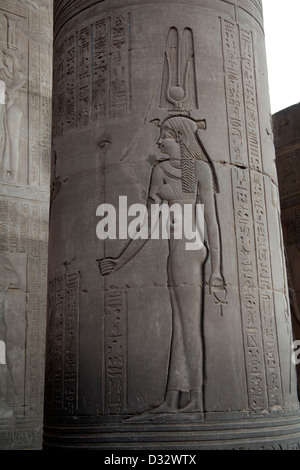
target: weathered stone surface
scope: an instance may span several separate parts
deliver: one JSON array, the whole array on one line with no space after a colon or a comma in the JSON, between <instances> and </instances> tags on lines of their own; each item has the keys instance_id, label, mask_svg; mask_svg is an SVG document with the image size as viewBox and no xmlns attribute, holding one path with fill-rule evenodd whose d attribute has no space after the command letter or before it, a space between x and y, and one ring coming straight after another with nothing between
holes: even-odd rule
<instances>
[{"instance_id":1,"label":"weathered stone surface","mask_svg":"<svg viewBox=\"0 0 300 470\"><path fill-rule=\"evenodd\" d=\"M0 4L0 171L0 288L1 296L0 329L0 449L41 448L42 434L44 381L44 357L47 287L48 221L50 162L52 48L52 3L44 0L37 2L33 1L3 0Z\"/></svg>"},{"instance_id":2,"label":"weathered stone surface","mask_svg":"<svg viewBox=\"0 0 300 470\"><path fill-rule=\"evenodd\" d=\"M192 0L183 4L176 0L161 2L105 0L81 2L55 1L52 193L50 222L49 301L46 378L45 425L44 447L57 446L95 448L240 448L241 431L246 440L245 448L299 447L300 435L295 369L291 362L292 335L284 257L281 234L278 189L268 90L261 1ZM96 237L97 207L102 203L112 204L120 217L119 196L127 196L129 205L165 201L169 203L202 202L206 219L207 247L197 251L186 251L185 240L149 240L137 254L141 242L120 238L102 241Z\"/></svg>"},{"instance_id":3,"label":"weathered stone surface","mask_svg":"<svg viewBox=\"0 0 300 470\"><path fill-rule=\"evenodd\" d=\"M292 316L293 332L295 340L300 340L300 105L297 104L275 114L273 118L274 133L276 154L276 161L280 194L281 212L282 228L287 260L287 268L291 310ZM300 388L300 369L298 363L297 367L298 383L298 395ZM296 356L295 359L299 359L299 354L295 351ZM296 351L299 346L295 343Z\"/></svg>"}]
</instances>

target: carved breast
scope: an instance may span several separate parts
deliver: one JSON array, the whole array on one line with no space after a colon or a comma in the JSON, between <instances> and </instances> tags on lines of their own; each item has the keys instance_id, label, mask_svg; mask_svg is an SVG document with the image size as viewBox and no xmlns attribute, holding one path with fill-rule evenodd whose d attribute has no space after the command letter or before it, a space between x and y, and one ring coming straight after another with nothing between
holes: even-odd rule
<instances>
[{"instance_id":1,"label":"carved breast","mask_svg":"<svg viewBox=\"0 0 300 470\"><path fill-rule=\"evenodd\" d=\"M176 194L171 184L167 183L165 184L164 184L158 189L157 193L159 197L163 200L168 201L173 200L176 198Z\"/></svg>"}]
</instances>

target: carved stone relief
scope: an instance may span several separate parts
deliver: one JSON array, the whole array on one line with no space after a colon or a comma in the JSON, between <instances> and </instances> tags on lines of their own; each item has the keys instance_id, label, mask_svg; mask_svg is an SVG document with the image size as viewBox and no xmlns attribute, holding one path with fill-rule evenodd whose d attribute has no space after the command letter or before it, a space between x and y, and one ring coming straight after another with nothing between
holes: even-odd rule
<instances>
[{"instance_id":1,"label":"carved stone relief","mask_svg":"<svg viewBox=\"0 0 300 470\"><path fill-rule=\"evenodd\" d=\"M45 444L55 445L56 437L66 447L77 440L71 422L84 423L79 432L82 445L109 446L163 446L161 434L167 432L172 445L205 445L202 429L215 429L243 421L243 433L248 436L250 427L256 431L248 438L257 441L256 429L264 422L268 426L297 406L290 352L291 333L282 247L278 222L279 211L270 135L264 133L271 120L262 105L267 80L262 56L261 1L206 2L182 4L176 0L166 7L163 2L134 2L126 7L120 2L87 4L85 10L74 0L74 17L68 18L70 4L60 0L56 5L54 128L53 193L51 203L49 317L47 346ZM197 203L204 204L204 228L200 229L204 243L199 250L185 250L188 237L176 238L173 218L168 240L151 239L151 223L146 238L128 240L127 234L99 240L91 222L98 223L97 204L109 204L115 208L116 230L120 228L123 208L116 205L125 195L129 205L138 203L149 211L157 204L160 209L191 204L195 216ZM72 336L72 383L65 383L68 365L66 332L67 292L70 272L74 277L74 330ZM155 33L141 26L150 19L155 25ZM77 392L67 400L66 393L70 387Z\"/></svg>"},{"instance_id":2,"label":"carved stone relief","mask_svg":"<svg viewBox=\"0 0 300 470\"><path fill-rule=\"evenodd\" d=\"M49 312L48 335L46 351L48 362L46 370L46 378L48 385L45 397L45 405L48 410L55 410L59 409L70 415L74 414L78 408L79 364L79 328L80 288L80 273L64 275L50 283L49 296Z\"/></svg>"},{"instance_id":3,"label":"carved stone relief","mask_svg":"<svg viewBox=\"0 0 300 470\"><path fill-rule=\"evenodd\" d=\"M13 376L11 359L9 350L7 347L7 335L6 333L7 329L6 316L9 314L6 301L7 293L9 288L16 288L19 284L19 277L16 271L7 257L1 253L0 256L0 297L0 341L1 347L0 376L0 401L7 403L14 404L17 396L16 380Z\"/></svg>"},{"instance_id":4,"label":"carved stone relief","mask_svg":"<svg viewBox=\"0 0 300 470\"><path fill-rule=\"evenodd\" d=\"M49 182L49 159L44 156L49 153L50 139L50 120L51 100L50 91L51 63L49 55L49 43L51 31L48 19L47 21L48 11L43 4L38 11L9 2L1 7L0 16L3 34L1 35L0 74L0 80L5 93L5 99L1 101L0 118L1 122L0 133L0 143L1 177L3 181L46 188ZM45 40L39 42L33 34L30 39L25 38L24 32L28 15L29 29L39 35L39 29L43 27ZM28 148L24 144L24 140L29 142ZM27 124L32 122L32 126Z\"/></svg>"},{"instance_id":5,"label":"carved stone relief","mask_svg":"<svg viewBox=\"0 0 300 470\"><path fill-rule=\"evenodd\" d=\"M17 53L8 49L1 51L0 67L0 78L3 82L5 86L5 100L3 116L3 129L4 141L2 149L1 164L1 173L3 178L16 181L19 164L19 146L21 121L23 116L23 111L18 101L18 90L24 85L26 78L22 71L21 60L18 58Z\"/></svg>"},{"instance_id":6,"label":"carved stone relief","mask_svg":"<svg viewBox=\"0 0 300 470\"><path fill-rule=\"evenodd\" d=\"M48 202L50 169L51 49L51 12L47 1L41 0L38 5L33 1L7 0L0 2L0 83L2 92L0 106L0 271L7 274L6 280L11 278L10 284L5 286L1 277L1 289L0 388L0 423L5 431L0 436L1 448L24 448L41 446L41 433L43 406L44 364L44 349L47 281ZM15 284L12 279L13 274L17 279Z\"/></svg>"},{"instance_id":7,"label":"carved stone relief","mask_svg":"<svg viewBox=\"0 0 300 470\"><path fill-rule=\"evenodd\" d=\"M126 297L126 293L109 289L105 298L105 368L106 374L104 379L105 385L105 396L106 402L104 406L105 413L121 415L126 410L127 398L126 394L127 386L127 347L126 342L127 336Z\"/></svg>"},{"instance_id":8,"label":"carved stone relief","mask_svg":"<svg viewBox=\"0 0 300 470\"><path fill-rule=\"evenodd\" d=\"M165 54L165 65L163 74L160 106L167 110L175 112L181 112L185 109L191 110L198 110L198 101L196 85L195 66L194 60L195 54L193 34L189 28L185 28L181 33L174 27L169 30Z\"/></svg>"},{"instance_id":9,"label":"carved stone relief","mask_svg":"<svg viewBox=\"0 0 300 470\"><path fill-rule=\"evenodd\" d=\"M176 240L170 235L168 264L166 266L172 315L172 335L165 397L163 403L137 418L146 419L157 413L203 413L204 336L201 327L203 320L204 272L207 258L210 257L209 289L218 304L226 301L226 289L222 271L220 227L218 221L215 193L219 191L218 178L211 160L198 134L198 128L205 128L205 120L196 121L189 115L196 115L198 111L195 70L193 64L194 50L192 29L185 28L182 34L182 42L176 28L171 28L168 34L165 55L165 64L162 81L162 91L160 104L168 113L162 123L157 119L153 120L160 132L157 144L164 158L153 166L148 193L147 207L154 203L161 204L166 201L171 209L174 204L191 203L195 212L197 203L204 204L207 208L206 231L208 235L202 249L198 251L186 251L185 246L187 239ZM105 276L120 268L134 257L141 248L141 242L132 241L117 259L105 258L99 261L100 273ZM186 395L184 405L181 398Z\"/></svg>"},{"instance_id":10,"label":"carved stone relief","mask_svg":"<svg viewBox=\"0 0 300 470\"><path fill-rule=\"evenodd\" d=\"M58 117L53 123L53 129L54 135L60 135L73 128L87 125L92 120L97 120L109 117L119 117L125 115L130 110L130 40L129 35L130 15L116 15L112 14L71 32L64 42L60 44L57 51L54 72L58 86L54 93L54 104Z\"/></svg>"}]
</instances>

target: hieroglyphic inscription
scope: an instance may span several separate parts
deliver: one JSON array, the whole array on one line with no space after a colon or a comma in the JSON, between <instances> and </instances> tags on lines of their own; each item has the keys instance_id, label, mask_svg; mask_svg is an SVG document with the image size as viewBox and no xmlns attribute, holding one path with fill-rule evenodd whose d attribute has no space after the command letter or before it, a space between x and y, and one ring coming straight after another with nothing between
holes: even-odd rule
<instances>
[{"instance_id":1,"label":"hieroglyphic inscription","mask_svg":"<svg viewBox=\"0 0 300 470\"><path fill-rule=\"evenodd\" d=\"M49 211L48 207L42 206L40 210L40 241L39 264L39 351L43 351L40 355L40 367L41 375L39 379L39 404L44 402L44 377L45 358L43 353L46 342L46 315L41 314L41 312L47 312L47 296L48 274L48 241Z\"/></svg>"},{"instance_id":2,"label":"hieroglyphic inscription","mask_svg":"<svg viewBox=\"0 0 300 470\"><path fill-rule=\"evenodd\" d=\"M33 32L39 32L40 30L40 10L38 9L29 8L29 30Z\"/></svg>"},{"instance_id":3,"label":"hieroglyphic inscription","mask_svg":"<svg viewBox=\"0 0 300 470\"><path fill-rule=\"evenodd\" d=\"M63 324L64 320L65 300L65 280L63 276L56 280L55 303L55 311L54 322L55 332L54 355L54 361L53 394L53 404L55 408L63 409Z\"/></svg>"},{"instance_id":4,"label":"hieroglyphic inscription","mask_svg":"<svg viewBox=\"0 0 300 470\"><path fill-rule=\"evenodd\" d=\"M263 169L261 150L257 96L252 34L234 23L224 20L222 34L226 77L225 84L227 103L231 162L238 166L242 162L245 166L245 170L233 170L233 179L234 205L237 236L238 261L247 376L250 407L255 410L264 408L265 405L274 406L282 403L282 393L278 347L275 322L268 226L264 181L261 173ZM243 159L239 163L237 157L243 150ZM234 91L236 101L232 101Z\"/></svg>"},{"instance_id":5,"label":"hieroglyphic inscription","mask_svg":"<svg viewBox=\"0 0 300 470\"><path fill-rule=\"evenodd\" d=\"M64 411L69 414L74 413L78 407L79 357L79 323L80 301L80 273L75 273L62 276L49 283L49 315L47 345L46 344L47 357L49 358L46 371L47 385L46 405L51 409L59 409Z\"/></svg>"},{"instance_id":6,"label":"hieroglyphic inscription","mask_svg":"<svg viewBox=\"0 0 300 470\"><path fill-rule=\"evenodd\" d=\"M54 381L54 369L55 365L54 358L55 336L55 308L56 286L56 281L50 281L48 287L48 314L47 331L46 352L47 361L46 364L45 375L47 382L47 386L45 390L45 406L49 407L53 407Z\"/></svg>"},{"instance_id":7,"label":"hieroglyphic inscription","mask_svg":"<svg viewBox=\"0 0 300 470\"><path fill-rule=\"evenodd\" d=\"M2 250L6 250L7 248L7 228L6 230L7 224L7 216L8 208L7 210L8 201L5 199L0 199L0 246Z\"/></svg>"},{"instance_id":8,"label":"hieroglyphic inscription","mask_svg":"<svg viewBox=\"0 0 300 470\"><path fill-rule=\"evenodd\" d=\"M53 125L54 135L61 135L68 129L86 125L92 120L103 119L109 117L119 117L130 111L131 92L130 87L130 53L129 14L124 16L111 14L111 16L100 18L78 30L73 30L63 43L58 45L55 56L54 73L54 105L57 117Z\"/></svg>"},{"instance_id":9,"label":"hieroglyphic inscription","mask_svg":"<svg viewBox=\"0 0 300 470\"><path fill-rule=\"evenodd\" d=\"M18 212L19 216L18 235L19 233L18 242L18 250L20 253L24 253L27 251L28 235L28 208L27 204L23 203L19 203L19 210ZM47 228L48 226L48 220L47 222Z\"/></svg>"},{"instance_id":10,"label":"hieroglyphic inscription","mask_svg":"<svg viewBox=\"0 0 300 470\"><path fill-rule=\"evenodd\" d=\"M4 16L6 17L7 21L7 46L9 49L13 49L17 50L18 48L18 36L17 31L18 23L20 19L16 16L9 13L5 13Z\"/></svg>"},{"instance_id":11,"label":"hieroglyphic inscription","mask_svg":"<svg viewBox=\"0 0 300 470\"><path fill-rule=\"evenodd\" d=\"M27 300L26 309L27 313L26 320L26 339L25 402L27 406L36 406L43 402L43 365L44 361L43 348L45 336L45 317L40 314L46 311L46 301L48 241L48 209L45 205L23 202L17 199L11 199L0 198L0 243L1 251L22 254L26 254L27 271L25 288Z\"/></svg>"},{"instance_id":12,"label":"hieroglyphic inscription","mask_svg":"<svg viewBox=\"0 0 300 470\"><path fill-rule=\"evenodd\" d=\"M3 449L18 449L18 448L22 449L26 448L31 449L40 447L42 438L42 430L33 431L27 430L8 430L0 432L0 448Z\"/></svg>"},{"instance_id":13,"label":"hieroglyphic inscription","mask_svg":"<svg viewBox=\"0 0 300 470\"><path fill-rule=\"evenodd\" d=\"M24 6L19 4L17 5L5 0L1 0L0 6L0 10L4 10L5 12L9 12L14 14L20 17L26 18L27 14L27 8Z\"/></svg>"},{"instance_id":14,"label":"hieroglyphic inscription","mask_svg":"<svg viewBox=\"0 0 300 470\"><path fill-rule=\"evenodd\" d=\"M128 76L129 66L128 62L129 58L128 53L129 48L128 27L128 20L119 14L112 19L111 44L111 84L110 93L110 111L112 116L119 116L125 114L128 109L129 75Z\"/></svg>"},{"instance_id":15,"label":"hieroglyphic inscription","mask_svg":"<svg viewBox=\"0 0 300 470\"><path fill-rule=\"evenodd\" d=\"M68 411L71 414L78 409L78 392L79 360L78 354L79 342L78 338L79 328L79 276L77 272L76 274L66 276L66 300L65 333L65 346L64 393L64 409Z\"/></svg>"},{"instance_id":16,"label":"hieroglyphic inscription","mask_svg":"<svg viewBox=\"0 0 300 470\"><path fill-rule=\"evenodd\" d=\"M8 204L8 223L7 227L8 243L8 247L9 251L13 252L17 252L18 248L18 202L9 199Z\"/></svg>"},{"instance_id":17,"label":"hieroglyphic inscription","mask_svg":"<svg viewBox=\"0 0 300 470\"><path fill-rule=\"evenodd\" d=\"M90 35L91 35L89 25L78 32L78 47L77 51L78 61L78 78L77 76L78 83L77 100L78 98L77 107L78 111L77 118L77 125L82 126L88 124L90 115L90 106L91 102L90 93L91 73L90 66L91 68L90 53Z\"/></svg>"},{"instance_id":18,"label":"hieroglyphic inscription","mask_svg":"<svg viewBox=\"0 0 300 470\"><path fill-rule=\"evenodd\" d=\"M94 24L93 37L93 73L92 96L92 119L96 119L104 117L108 114L109 96L109 57L108 53L109 49L110 18L98 21Z\"/></svg>"},{"instance_id":19,"label":"hieroglyphic inscription","mask_svg":"<svg viewBox=\"0 0 300 470\"><path fill-rule=\"evenodd\" d=\"M54 126L56 126L56 133L61 135L64 131L65 125L65 59L65 42L59 48L55 56L54 71L54 88L53 86L54 94L54 105L56 112L55 114L56 118L53 123Z\"/></svg>"},{"instance_id":20,"label":"hieroglyphic inscription","mask_svg":"<svg viewBox=\"0 0 300 470\"><path fill-rule=\"evenodd\" d=\"M248 146L248 164L250 168L251 190L254 228L256 248L257 273L260 301L260 306L262 326L262 334L264 349L266 374L269 405L272 406L282 403L282 398L280 369L274 311L274 303L273 298L270 253L264 182L263 178L261 174L262 166L261 150L256 85L254 57L252 36L251 32L241 29L240 33L241 55L245 109L246 131Z\"/></svg>"},{"instance_id":21,"label":"hieroglyphic inscription","mask_svg":"<svg viewBox=\"0 0 300 470\"><path fill-rule=\"evenodd\" d=\"M76 125L76 74L75 66L76 46L76 39L74 34L67 39L66 44L66 107L66 128L74 128Z\"/></svg>"},{"instance_id":22,"label":"hieroglyphic inscription","mask_svg":"<svg viewBox=\"0 0 300 470\"><path fill-rule=\"evenodd\" d=\"M41 100L40 113L40 174L39 183L41 187L48 190L50 182L50 157L51 135L51 110L52 106L51 85L51 58L45 45L41 43L40 48L40 91L41 95L40 100Z\"/></svg>"},{"instance_id":23,"label":"hieroglyphic inscription","mask_svg":"<svg viewBox=\"0 0 300 470\"><path fill-rule=\"evenodd\" d=\"M239 41L238 28L236 24L225 19L222 23L223 47L225 75L225 82L226 98L228 119L231 162L238 165L246 165L247 153L244 138L245 128L243 99L243 92L240 61Z\"/></svg>"},{"instance_id":24,"label":"hieroglyphic inscription","mask_svg":"<svg viewBox=\"0 0 300 470\"><path fill-rule=\"evenodd\" d=\"M264 194L264 185L263 176L259 173L255 172L252 176L252 203L253 207L257 265L259 293L260 297L260 304L265 360L269 405L272 406L282 403L282 396L280 370L275 319L274 314L274 306L270 260L270 255L265 201Z\"/></svg>"},{"instance_id":25,"label":"hieroglyphic inscription","mask_svg":"<svg viewBox=\"0 0 300 470\"><path fill-rule=\"evenodd\" d=\"M245 105L246 126L248 146L249 163L251 167L258 170L262 170L262 163L260 147L260 141L257 105L256 84L252 38L251 33L241 28L240 33L241 64L242 64L243 89Z\"/></svg>"},{"instance_id":26,"label":"hieroglyphic inscription","mask_svg":"<svg viewBox=\"0 0 300 470\"><path fill-rule=\"evenodd\" d=\"M41 352L39 346L39 313L40 287L39 283L40 269L40 221L41 223L40 207L35 205L30 205L29 210L29 226L28 259L27 289L28 289L27 321L26 354L27 361L26 374L27 389L26 400L26 405L32 405L36 404L38 400L38 396L40 372L40 364L41 366L40 356Z\"/></svg>"},{"instance_id":27,"label":"hieroglyphic inscription","mask_svg":"<svg viewBox=\"0 0 300 470\"><path fill-rule=\"evenodd\" d=\"M28 235L28 204L15 200L1 199L0 200L0 245L2 250L11 252L24 253L27 251Z\"/></svg>"},{"instance_id":28,"label":"hieroglyphic inscription","mask_svg":"<svg viewBox=\"0 0 300 470\"><path fill-rule=\"evenodd\" d=\"M267 403L263 348L261 336L261 325L257 287L253 223L251 215L251 201L249 175L247 170L235 169L232 171L234 199L235 220L236 226L239 275L243 329L248 387L249 407L254 410L258 410L266 408Z\"/></svg>"},{"instance_id":29,"label":"hieroglyphic inscription","mask_svg":"<svg viewBox=\"0 0 300 470\"><path fill-rule=\"evenodd\" d=\"M127 338L127 321L126 294L122 292L114 290L109 290L105 296L105 336L104 340L105 348L105 411L109 414L121 414L126 408L127 396L126 389L127 385L126 380L127 354L126 346Z\"/></svg>"}]
</instances>

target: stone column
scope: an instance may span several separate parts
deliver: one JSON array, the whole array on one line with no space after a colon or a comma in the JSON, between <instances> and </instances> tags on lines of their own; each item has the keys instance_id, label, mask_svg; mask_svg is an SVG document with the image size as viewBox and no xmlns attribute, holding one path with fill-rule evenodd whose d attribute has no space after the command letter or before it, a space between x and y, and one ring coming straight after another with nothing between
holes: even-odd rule
<instances>
[{"instance_id":1,"label":"stone column","mask_svg":"<svg viewBox=\"0 0 300 470\"><path fill-rule=\"evenodd\" d=\"M0 429L0 449L40 448L42 443L44 383L44 349L46 329L48 228L49 186L50 178L52 53L52 4L49 0L35 1L4 0L0 2Z\"/></svg>"},{"instance_id":2,"label":"stone column","mask_svg":"<svg viewBox=\"0 0 300 470\"><path fill-rule=\"evenodd\" d=\"M106 0L86 2L55 0L52 194L50 218L49 299L47 347L44 448L165 449L298 448L300 432L295 370L291 360L292 333L281 231L276 170L269 101L261 0L239 0L141 1ZM195 203L204 205L204 225L204 244L192 245L188 234L175 238L176 227L171 224L170 237L154 239L155 224L149 233L142 224L142 211L148 209L185 210L187 206L195 210ZM139 223L144 239L131 240Z\"/></svg>"},{"instance_id":3,"label":"stone column","mask_svg":"<svg viewBox=\"0 0 300 470\"><path fill-rule=\"evenodd\" d=\"M281 217L283 229L283 236L286 254L288 280L293 330L293 336L296 341L300 341L300 123L300 104L296 104L275 114L273 118L275 145L281 208ZM298 389L298 395L300 390L300 365L297 363ZM300 348L295 343L295 361L299 362L299 355L296 350Z\"/></svg>"}]
</instances>

